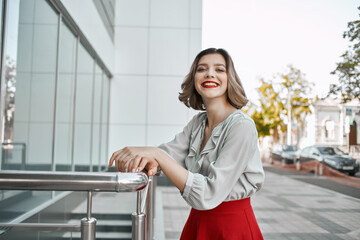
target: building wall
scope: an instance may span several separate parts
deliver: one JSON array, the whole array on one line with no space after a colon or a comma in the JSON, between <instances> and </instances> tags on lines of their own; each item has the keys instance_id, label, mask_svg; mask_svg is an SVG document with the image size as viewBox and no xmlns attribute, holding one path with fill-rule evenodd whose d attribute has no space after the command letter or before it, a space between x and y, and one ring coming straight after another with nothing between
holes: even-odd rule
<instances>
[{"instance_id":1,"label":"building wall","mask_svg":"<svg viewBox=\"0 0 360 240\"><path fill-rule=\"evenodd\" d=\"M107 31L92 0L60 0L65 7L81 30L105 64L110 71L110 72L114 72L114 43Z\"/></svg>"},{"instance_id":2,"label":"building wall","mask_svg":"<svg viewBox=\"0 0 360 240\"><path fill-rule=\"evenodd\" d=\"M195 56L201 49L202 0L136 0L134 1L116 1L115 40L115 66L114 77L111 83L109 147L109 153L125 146L134 145L156 145L170 140L176 133L180 132L196 112L185 107L178 99L178 94L181 90L180 86Z\"/></svg>"},{"instance_id":3,"label":"building wall","mask_svg":"<svg viewBox=\"0 0 360 240\"><path fill-rule=\"evenodd\" d=\"M341 121L341 107L337 105L331 106L319 106L317 109L316 135L315 142L319 144L325 144L342 145L342 134L340 130L343 126L343 124ZM331 122L334 124L330 128L330 130L325 130L330 127L326 127L327 122Z\"/></svg>"},{"instance_id":4,"label":"building wall","mask_svg":"<svg viewBox=\"0 0 360 240\"><path fill-rule=\"evenodd\" d=\"M315 144L316 131L315 122L315 113L308 115L305 120L304 128L303 133L304 133L303 136L301 136L299 143L299 145L300 149Z\"/></svg>"}]
</instances>

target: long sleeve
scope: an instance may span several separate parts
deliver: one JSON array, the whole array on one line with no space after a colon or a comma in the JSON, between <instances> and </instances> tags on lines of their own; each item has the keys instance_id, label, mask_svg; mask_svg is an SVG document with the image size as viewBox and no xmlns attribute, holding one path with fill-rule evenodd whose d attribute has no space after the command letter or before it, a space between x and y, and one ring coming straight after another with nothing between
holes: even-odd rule
<instances>
[{"instance_id":1,"label":"long sleeve","mask_svg":"<svg viewBox=\"0 0 360 240\"><path fill-rule=\"evenodd\" d=\"M218 153L216 158L211 160L208 170L208 175L205 176L199 173L195 173L189 172L185 188L183 194L183 198L194 208L200 210L212 209L224 201L235 200L245 198L249 196L261 188L264 178L264 174L259 153L257 139L257 133L254 122L251 119L242 117L235 122L227 129L223 142L219 143Z\"/></svg>"},{"instance_id":2,"label":"long sleeve","mask_svg":"<svg viewBox=\"0 0 360 240\"><path fill-rule=\"evenodd\" d=\"M192 120L187 124L181 133L177 134L173 140L167 143L161 144L161 145L157 147L166 153L173 159L183 167L185 167L185 159L187 156L189 152L190 143L192 131L192 129L194 125L198 119L199 114L195 116L194 116Z\"/></svg>"}]
</instances>

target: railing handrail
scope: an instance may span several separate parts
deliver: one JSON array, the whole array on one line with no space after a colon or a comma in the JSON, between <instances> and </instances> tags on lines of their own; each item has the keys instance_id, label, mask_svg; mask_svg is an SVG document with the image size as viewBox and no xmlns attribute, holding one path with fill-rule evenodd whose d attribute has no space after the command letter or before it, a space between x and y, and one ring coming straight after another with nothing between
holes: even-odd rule
<instances>
[{"instance_id":1,"label":"railing handrail","mask_svg":"<svg viewBox=\"0 0 360 240\"><path fill-rule=\"evenodd\" d=\"M88 191L87 204L87 213L85 218L81 219L80 226L76 225L62 224L39 223L29 224L0 224L0 227L22 229L40 229L44 230L55 229L60 231L68 229L72 231L81 230L81 240L96 240L96 219L91 217L92 211L92 192L96 191L115 192L126 192L137 191L137 211L132 214L132 235L134 240L153 240L153 226L151 221L153 221L152 206L148 203L146 210L147 214L141 212L141 190L150 184L148 193L146 197L154 198L154 194L149 194L154 191L154 186L145 173L130 173L108 172L63 172L41 171L15 171L8 170L4 171L0 171L0 190L37 190L60 191ZM145 219L146 214L151 218L146 226ZM155 202L153 200L147 202Z\"/></svg>"},{"instance_id":2,"label":"railing handrail","mask_svg":"<svg viewBox=\"0 0 360 240\"><path fill-rule=\"evenodd\" d=\"M145 173L130 173L108 172L70 172L36 171L17 171L8 170L4 171L0 171L0 190L26 190L71 191L118 192L129 192L138 191L147 186L148 178Z\"/></svg>"}]
</instances>

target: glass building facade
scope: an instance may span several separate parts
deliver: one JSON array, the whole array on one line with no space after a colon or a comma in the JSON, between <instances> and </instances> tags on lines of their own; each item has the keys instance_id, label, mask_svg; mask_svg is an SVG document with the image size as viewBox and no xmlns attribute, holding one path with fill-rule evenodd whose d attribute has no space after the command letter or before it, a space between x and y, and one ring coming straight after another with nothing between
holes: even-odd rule
<instances>
[{"instance_id":1,"label":"glass building facade","mask_svg":"<svg viewBox=\"0 0 360 240\"><path fill-rule=\"evenodd\" d=\"M6 171L87 171L91 172L108 171L108 160L111 153L125 146L157 145L172 139L197 112L187 108L177 100L181 84L195 56L201 49L202 27L202 0L138 0L134 1L106 0L0 0L1 52L0 134L2 146L0 153L0 175ZM86 205L86 193L80 192L0 190L0 239L50 239L49 232L33 230L23 231L4 229L5 223L67 223L73 220L79 221L85 215L74 213L76 207Z\"/></svg>"},{"instance_id":2,"label":"glass building facade","mask_svg":"<svg viewBox=\"0 0 360 240\"><path fill-rule=\"evenodd\" d=\"M33 0L12 0L1 2L3 10L2 22L3 28L1 39L2 43L1 90L1 136L2 146L0 166L0 170L63 171L107 171L108 141L109 91L112 75L71 18L57 1ZM10 191L0 190L0 222L18 222L36 208L65 194L60 192L34 191Z\"/></svg>"}]
</instances>

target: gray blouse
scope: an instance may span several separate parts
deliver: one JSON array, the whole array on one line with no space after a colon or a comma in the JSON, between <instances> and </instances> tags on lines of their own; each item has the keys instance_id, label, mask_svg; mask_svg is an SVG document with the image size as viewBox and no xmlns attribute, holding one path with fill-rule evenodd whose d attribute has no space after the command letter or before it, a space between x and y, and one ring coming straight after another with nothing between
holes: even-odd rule
<instances>
[{"instance_id":1,"label":"gray blouse","mask_svg":"<svg viewBox=\"0 0 360 240\"><path fill-rule=\"evenodd\" d=\"M160 145L159 148L169 155L173 159L189 171L188 177L182 195L185 200L192 207L199 210L205 210L214 208L224 201L228 201L242 199L249 197L261 188L264 181L264 173L260 157L256 128L252 119L240 110L236 110L229 117L214 128L210 137L202 151L200 153L200 148L204 135L204 131L207 119L207 112L202 112L196 115L187 125L181 133L177 134L173 140L167 143Z\"/></svg>"}]
</instances>

